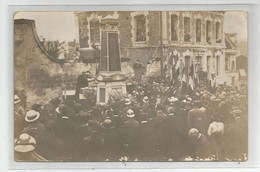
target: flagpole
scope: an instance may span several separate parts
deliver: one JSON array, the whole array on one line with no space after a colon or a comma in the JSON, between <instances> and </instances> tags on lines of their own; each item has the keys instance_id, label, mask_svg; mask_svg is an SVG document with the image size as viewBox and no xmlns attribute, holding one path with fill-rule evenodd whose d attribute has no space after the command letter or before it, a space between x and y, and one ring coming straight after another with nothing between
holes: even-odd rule
<instances>
[{"instance_id":1,"label":"flagpole","mask_svg":"<svg viewBox=\"0 0 260 172\"><path fill-rule=\"evenodd\" d=\"M159 16L160 26L160 45L161 49L160 54L160 58L161 72L161 79L163 76L163 38L162 34L163 36L162 31L162 11L160 11L159 14L160 18Z\"/></svg>"}]
</instances>

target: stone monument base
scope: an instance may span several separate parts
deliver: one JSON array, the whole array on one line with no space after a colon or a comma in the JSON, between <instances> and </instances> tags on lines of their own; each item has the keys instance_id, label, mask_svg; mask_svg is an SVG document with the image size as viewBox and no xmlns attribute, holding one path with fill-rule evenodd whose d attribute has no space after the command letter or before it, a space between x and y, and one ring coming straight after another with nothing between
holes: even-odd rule
<instances>
[{"instance_id":1,"label":"stone monument base","mask_svg":"<svg viewBox=\"0 0 260 172\"><path fill-rule=\"evenodd\" d=\"M111 95L115 95L115 94L119 95L123 95L127 93L126 90L126 85L125 81L126 79L125 75L121 72L115 72L108 71L104 72L100 72L97 76L97 82L98 80L97 87L97 104L99 104L103 105L107 104L109 99Z\"/></svg>"}]
</instances>

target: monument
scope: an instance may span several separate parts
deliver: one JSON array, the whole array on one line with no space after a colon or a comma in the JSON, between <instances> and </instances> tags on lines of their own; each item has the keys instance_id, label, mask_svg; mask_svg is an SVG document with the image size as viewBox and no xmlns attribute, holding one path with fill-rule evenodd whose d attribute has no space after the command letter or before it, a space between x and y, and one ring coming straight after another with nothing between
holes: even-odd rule
<instances>
[{"instance_id":1,"label":"monument","mask_svg":"<svg viewBox=\"0 0 260 172\"><path fill-rule=\"evenodd\" d=\"M124 74L122 73L121 68L120 47L119 42L119 38L118 19L110 15L109 15L102 19L100 23L101 31L101 44L100 59L99 72L97 75L97 104L107 104L107 103L111 94L126 94L126 86L125 82L126 78Z\"/></svg>"}]
</instances>

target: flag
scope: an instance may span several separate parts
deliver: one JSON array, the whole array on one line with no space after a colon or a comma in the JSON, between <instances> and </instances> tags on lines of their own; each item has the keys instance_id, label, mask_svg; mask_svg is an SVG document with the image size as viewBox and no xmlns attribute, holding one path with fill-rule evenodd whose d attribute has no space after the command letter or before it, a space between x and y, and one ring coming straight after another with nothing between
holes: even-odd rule
<instances>
[{"instance_id":1,"label":"flag","mask_svg":"<svg viewBox=\"0 0 260 172\"><path fill-rule=\"evenodd\" d=\"M189 76L189 85L194 92L194 82L191 76Z\"/></svg>"},{"instance_id":2,"label":"flag","mask_svg":"<svg viewBox=\"0 0 260 172\"><path fill-rule=\"evenodd\" d=\"M193 79L194 73L194 67L193 62L191 66L190 65L190 70L189 74Z\"/></svg>"},{"instance_id":3,"label":"flag","mask_svg":"<svg viewBox=\"0 0 260 172\"><path fill-rule=\"evenodd\" d=\"M178 57L178 52L175 56L173 53L174 57L173 55L174 60L174 64L176 64L179 58Z\"/></svg>"},{"instance_id":4,"label":"flag","mask_svg":"<svg viewBox=\"0 0 260 172\"><path fill-rule=\"evenodd\" d=\"M175 79L178 79L180 76L179 68L178 68L175 73Z\"/></svg>"},{"instance_id":5,"label":"flag","mask_svg":"<svg viewBox=\"0 0 260 172\"><path fill-rule=\"evenodd\" d=\"M181 70L179 70L181 77L183 74L185 66L183 61L181 59L179 63L179 69Z\"/></svg>"},{"instance_id":6,"label":"flag","mask_svg":"<svg viewBox=\"0 0 260 172\"><path fill-rule=\"evenodd\" d=\"M187 82L187 79L185 73L182 77L182 82Z\"/></svg>"},{"instance_id":7,"label":"flag","mask_svg":"<svg viewBox=\"0 0 260 172\"><path fill-rule=\"evenodd\" d=\"M211 86L213 89L216 85L215 78L215 76L211 78Z\"/></svg>"},{"instance_id":8,"label":"flag","mask_svg":"<svg viewBox=\"0 0 260 172\"><path fill-rule=\"evenodd\" d=\"M172 52L169 58L168 63L168 64L173 65L175 64L173 53Z\"/></svg>"},{"instance_id":9,"label":"flag","mask_svg":"<svg viewBox=\"0 0 260 172\"><path fill-rule=\"evenodd\" d=\"M179 69L180 65L180 60L178 59L175 66L175 71L177 71Z\"/></svg>"},{"instance_id":10,"label":"flag","mask_svg":"<svg viewBox=\"0 0 260 172\"><path fill-rule=\"evenodd\" d=\"M180 81L181 81L181 90L182 94L186 94L187 88L187 79L186 74L183 74L183 75Z\"/></svg>"}]
</instances>

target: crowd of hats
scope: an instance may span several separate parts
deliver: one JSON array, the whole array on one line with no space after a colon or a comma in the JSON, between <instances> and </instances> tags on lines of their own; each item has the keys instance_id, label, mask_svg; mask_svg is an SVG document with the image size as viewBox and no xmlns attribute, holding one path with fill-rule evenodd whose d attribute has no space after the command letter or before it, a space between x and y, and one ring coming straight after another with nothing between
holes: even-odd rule
<instances>
[{"instance_id":1,"label":"crowd of hats","mask_svg":"<svg viewBox=\"0 0 260 172\"><path fill-rule=\"evenodd\" d=\"M42 148L35 146L39 142L23 130L36 121L42 123L52 135L53 129L49 127L49 122L62 119L73 123L76 127L70 143L63 142L61 145L68 144L71 148L62 149L63 156L59 156L51 146L49 151L53 152L53 156L47 157L55 160L63 160L104 161L107 159L111 161L115 161L125 156L133 159L137 158L144 161L163 161L170 158L177 161L190 154L190 147L193 143L186 143L190 142L189 137L194 137L199 138L203 133L196 128L189 128L187 125L187 113L196 105L207 114L209 130L205 137L209 137L215 133L224 134L224 128L228 128L235 119L242 118L247 121L247 88L243 87L239 89L224 85L220 85L213 91L202 85L195 90L192 94L186 92L178 91L178 86L162 80L154 80L146 82L138 83L133 84L133 88L123 99L105 106L97 105L93 107L88 107L86 102L79 101L54 99L45 105L37 103L31 106L24 115L24 125L21 129L20 134L16 136L15 143L15 151L20 152L27 152L34 151ZM20 103L19 97L15 95L14 102L16 105ZM68 152L64 154L67 149Z\"/></svg>"}]
</instances>

